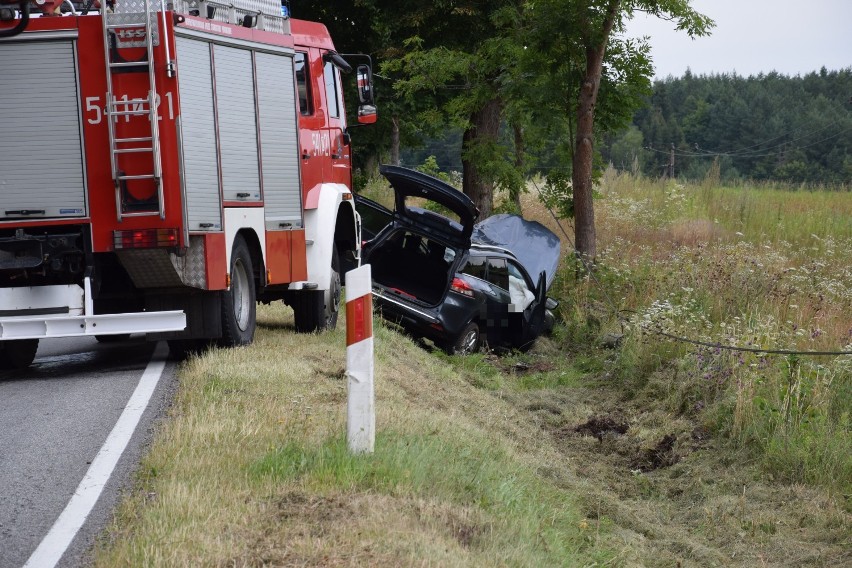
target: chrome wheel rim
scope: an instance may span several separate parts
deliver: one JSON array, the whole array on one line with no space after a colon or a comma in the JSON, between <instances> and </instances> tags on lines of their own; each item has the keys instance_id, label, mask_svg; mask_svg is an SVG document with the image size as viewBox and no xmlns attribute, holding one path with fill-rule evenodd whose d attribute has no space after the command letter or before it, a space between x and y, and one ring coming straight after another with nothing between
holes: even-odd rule
<instances>
[{"instance_id":1,"label":"chrome wheel rim","mask_svg":"<svg viewBox=\"0 0 852 568\"><path fill-rule=\"evenodd\" d=\"M325 293L325 306L327 318L326 326L330 326L335 315L340 310L340 302L342 291L340 274L336 271L332 269L332 273L329 288Z\"/></svg>"},{"instance_id":2,"label":"chrome wheel rim","mask_svg":"<svg viewBox=\"0 0 852 568\"><path fill-rule=\"evenodd\" d=\"M470 329L464 336L460 343L460 347L458 351L461 354L467 354L472 353L475 349L477 342L478 336L478 332L474 329Z\"/></svg>"},{"instance_id":3,"label":"chrome wheel rim","mask_svg":"<svg viewBox=\"0 0 852 568\"><path fill-rule=\"evenodd\" d=\"M234 269L231 280L233 305L235 320L240 330L244 331L248 328L250 316L250 304L248 275L244 263L239 258L235 260Z\"/></svg>"}]
</instances>

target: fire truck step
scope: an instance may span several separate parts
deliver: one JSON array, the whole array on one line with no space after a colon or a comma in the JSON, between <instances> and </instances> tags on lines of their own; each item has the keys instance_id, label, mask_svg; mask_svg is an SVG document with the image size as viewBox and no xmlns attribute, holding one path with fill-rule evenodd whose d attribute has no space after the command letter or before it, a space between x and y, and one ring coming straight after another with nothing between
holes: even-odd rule
<instances>
[{"instance_id":1,"label":"fire truck step","mask_svg":"<svg viewBox=\"0 0 852 568\"><path fill-rule=\"evenodd\" d=\"M118 144L125 143L148 142L152 142L152 137L148 136L148 137L123 138L116 138L115 141Z\"/></svg>"},{"instance_id":2,"label":"fire truck step","mask_svg":"<svg viewBox=\"0 0 852 568\"><path fill-rule=\"evenodd\" d=\"M129 23L110 24L105 27L110 30L115 29L138 28L143 28L147 27L148 23L146 22L133 22Z\"/></svg>"},{"instance_id":3,"label":"fire truck step","mask_svg":"<svg viewBox=\"0 0 852 568\"><path fill-rule=\"evenodd\" d=\"M148 61L134 61L136 62L130 61L132 62L110 62L109 65L110 68L125 68L129 67L146 68L148 67Z\"/></svg>"},{"instance_id":4,"label":"fire truck step","mask_svg":"<svg viewBox=\"0 0 852 568\"><path fill-rule=\"evenodd\" d=\"M158 211L148 211L146 212L126 212L122 213L122 218L135 217L160 216Z\"/></svg>"},{"instance_id":5,"label":"fire truck step","mask_svg":"<svg viewBox=\"0 0 852 568\"><path fill-rule=\"evenodd\" d=\"M131 99L126 100L122 99L111 101L114 106L128 105L135 104L149 104L150 100L147 98L135 98Z\"/></svg>"},{"instance_id":6,"label":"fire truck step","mask_svg":"<svg viewBox=\"0 0 852 568\"><path fill-rule=\"evenodd\" d=\"M150 147L140 147L136 148L131 148L115 149L114 152L116 154L120 154L140 152L152 152L154 148Z\"/></svg>"},{"instance_id":7,"label":"fire truck step","mask_svg":"<svg viewBox=\"0 0 852 568\"><path fill-rule=\"evenodd\" d=\"M158 179L157 175L151 174L143 174L141 175L120 175L115 178L118 180L131 180L152 179Z\"/></svg>"},{"instance_id":8,"label":"fire truck step","mask_svg":"<svg viewBox=\"0 0 852 568\"><path fill-rule=\"evenodd\" d=\"M110 111L109 114L113 116L130 116L149 115L151 110L144 109L139 110L125 111Z\"/></svg>"}]
</instances>

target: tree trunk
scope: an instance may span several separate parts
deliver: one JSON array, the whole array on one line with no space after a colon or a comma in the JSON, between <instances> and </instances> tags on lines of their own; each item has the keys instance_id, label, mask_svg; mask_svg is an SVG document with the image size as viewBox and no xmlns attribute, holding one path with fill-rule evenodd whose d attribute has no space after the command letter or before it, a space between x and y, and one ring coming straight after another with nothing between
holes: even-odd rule
<instances>
[{"instance_id":1,"label":"tree trunk","mask_svg":"<svg viewBox=\"0 0 852 568\"><path fill-rule=\"evenodd\" d=\"M586 69L581 83L577 113L577 126L573 158L572 182L575 218L575 246L577 251L586 261L593 262L596 257L596 233L594 217L592 176L593 172L594 142L594 126L595 108L601 80L603 62L606 46L620 6L620 0L610 0L607 7L603 28L600 35L593 40L586 37Z\"/></svg>"},{"instance_id":2,"label":"tree trunk","mask_svg":"<svg viewBox=\"0 0 852 568\"><path fill-rule=\"evenodd\" d=\"M594 67L601 68L601 62L597 60L597 53L593 50L587 50L587 69L581 85L577 116L577 126L573 159L572 183L575 221L575 245L577 252L591 262L596 256L596 239L593 200L592 174L594 149L594 112L600 77L600 70L595 76Z\"/></svg>"},{"instance_id":3,"label":"tree trunk","mask_svg":"<svg viewBox=\"0 0 852 568\"><path fill-rule=\"evenodd\" d=\"M470 197L480 212L479 218L483 219L491 215L493 208L493 182L484 178L474 160L470 160L470 150L480 143L496 143L498 137L502 107L500 98L494 98L486 103L481 109L471 114L470 125L463 135L463 150L462 154L463 176L462 184L464 193Z\"/></svg>"},{"instance_id":4,"label":"tree trunk","mask_svg":"<svg viewBox=\"0 0 852 568\"><path fill-rule=\"evenodd\" d=\"M523 127L517 124L513 125L515 160L515 168L520 172L524 172L525 153L524 134ZM521 197L522 188L518 188L513 188L511 197L519 214L523 213L522 212L520 196Z\"/></svg>"},{"instance_id":5,"label":"tree trunk","mask_svg":"<svg viewBox=\"0 0 852 568\"><path fill-rule=\"evenodd\" d=\"M391 118L392 126L390 164L396 166L400 165L400 139L399 120L398 116L394 115Z\"/></svg>"},{"instance_id":6,"label":"tree trunk","mask_svg":"<svg viewBox=\"0 0 852 568\"><path fill-rule=\"evenodd\" d=\"M371 153L364 157L364 172L367 176L371 178L379 176L378 171L380 160L380 156L375 153Z\"/></svg>"}]
</instances>

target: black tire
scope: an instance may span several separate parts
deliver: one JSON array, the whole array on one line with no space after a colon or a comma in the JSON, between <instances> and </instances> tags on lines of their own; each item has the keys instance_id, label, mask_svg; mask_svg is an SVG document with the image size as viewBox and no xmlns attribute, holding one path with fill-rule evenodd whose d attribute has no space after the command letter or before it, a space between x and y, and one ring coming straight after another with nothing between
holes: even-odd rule
<instances>
[{"instance_id":1,"label":"black tire","mask_svg":"<svg viewBox=\"0 0 852 568\"><path fill-rule=\"evenodd\" d=\"M303 290L295 292L293 301L294 319L296 331L302 333L309 333L327 330L332 330L336 328L340 309L341 289L341 281L339 256L336 246L332 250L331 269L331 276L326 290Z\"/></svg>"},{"instance_id":2,"label":"black tire","mask_svg":"<svg viewBox=\"0 0 852 568\"><path fill-rule=\"evenodd\" d=\"M193 355L199 355L211 346L211 340L207 339L176 339L167 341L169 348L169 359L173 361L182 361Z\"/></svg>"},{"instance_id":3,"label":"black tire","mask_svg":"<svg viewBox=\"0 0 852 568\"><path fill-rule=\"evenodd\" d=\"M256 294L253 267L248 247L242 237L238 236L235 240L231 256L230 273L230 288L221 294L222 337L219 342L220 346L229 347L250 344L253 340L256 327Z\"/></svg>"},{"instance_id":4,"label":"black tire","mask_svg":"<svg viewBox=\"0 0 852 568\"><path fill-rule=\"evenodd\" d=\"M447 351L451 354L460 355L466 355L480 351L482 339L479 327L476 322L470 322L453 342L449 344Z\"/></svg>"},{"instance_id":5,"label":"black tire","mask_svg":"<svg viewBox=\"0 0 852 568\"><path fill-rule=\"evenodd\" d=\"M114 343L121 342L125 341L129 339L131 334L127 333L125 334L103 335L96 335L95 338L99 343Z\"/></svg>"},{"instance_id":6,"label":"black tire","mask_svg":"<svg viewBox=\"0 0 852 568\"><path fill-rule=\"evenodd\" d=\"M23 369L29 366L35 358L38 347L39 339L23 339L21 340L11 340L0 342L0 369Z\"/></svg>"}]
</instances>

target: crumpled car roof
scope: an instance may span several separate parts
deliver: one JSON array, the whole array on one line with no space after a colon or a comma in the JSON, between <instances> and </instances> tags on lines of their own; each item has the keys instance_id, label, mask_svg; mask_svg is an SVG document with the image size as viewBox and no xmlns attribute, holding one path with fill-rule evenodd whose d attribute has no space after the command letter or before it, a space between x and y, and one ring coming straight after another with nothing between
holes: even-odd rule
<instances>
[{"instance_id":1,"label":"crumpled car roof","mask_svg":"<svg viewBox=\"0 0 852 568\"><path fill-rule=\"evenodd\" d=\"M559 262L561 247L561 241L554 233L538 222L524 219L518 215L508 214L499 214L487 218L475 225L471 239L475 243L502 247L512 252L528 272L534 283L542 270L546 275L546 287L549 289L555 277Z\"/></svg>"}]
</instances>

